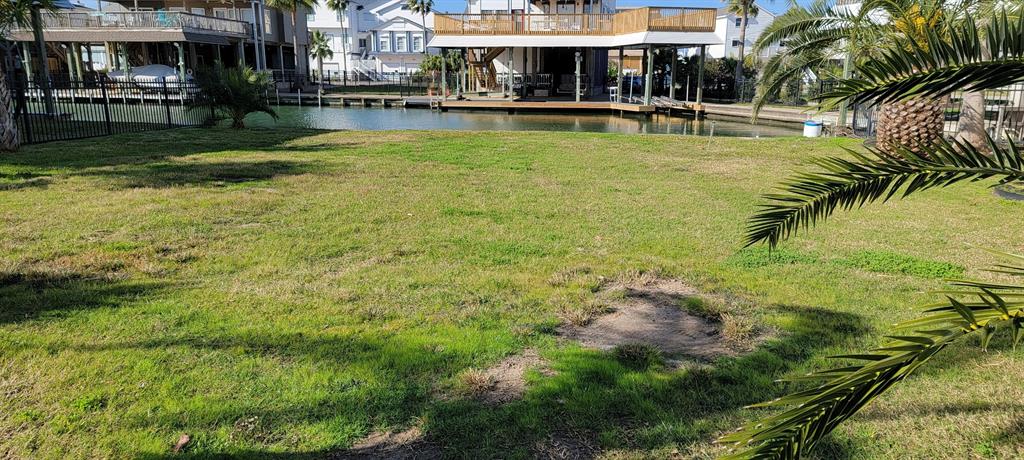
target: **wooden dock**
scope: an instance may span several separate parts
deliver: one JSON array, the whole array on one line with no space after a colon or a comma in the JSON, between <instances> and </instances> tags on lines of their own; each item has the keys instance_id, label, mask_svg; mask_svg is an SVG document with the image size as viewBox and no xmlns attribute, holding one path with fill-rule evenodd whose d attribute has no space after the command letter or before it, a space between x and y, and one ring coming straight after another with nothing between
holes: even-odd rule
<instances>
[{"instance_id":1,"label":"wooden dock","mask_svg":"<svg viewBox=\"0 0 1024 460\"><path fill-rule=\"evenodd\" d=\"M444 111L451 109L476 110L505 110L511 112L522 110L531 111L590 111L623 112L650 114L655 112L655 107L651 105L642 105L613 102L593 101L561 101L557 100L547 101L525 100L435 100L434 107Z\"/></svg>"}]
</instances>

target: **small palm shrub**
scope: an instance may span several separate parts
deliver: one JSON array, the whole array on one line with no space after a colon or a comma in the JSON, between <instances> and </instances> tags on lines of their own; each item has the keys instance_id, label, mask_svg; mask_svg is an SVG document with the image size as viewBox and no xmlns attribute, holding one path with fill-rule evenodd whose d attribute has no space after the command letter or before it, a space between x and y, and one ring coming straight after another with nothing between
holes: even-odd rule
<instances>
[{"instance_id":1,"label":"small palm shrub","mask_svg":"<svg viewBox=\"0 0 1024 460\"><path fill-rule=\"evenodd\" d=\"M258 72L249 67L242 66L229 68L218 62L210 68L197 73L195 80L200 90L200 94L193 103L193 108L200 108L212 111L214 119L232 119L231 127L237 129L245 128L244 119L248 114L260 112L268 114L276 120L278 115L271 107L266 96L273 84L268 72Z\"/></svg>"}]
</instances>

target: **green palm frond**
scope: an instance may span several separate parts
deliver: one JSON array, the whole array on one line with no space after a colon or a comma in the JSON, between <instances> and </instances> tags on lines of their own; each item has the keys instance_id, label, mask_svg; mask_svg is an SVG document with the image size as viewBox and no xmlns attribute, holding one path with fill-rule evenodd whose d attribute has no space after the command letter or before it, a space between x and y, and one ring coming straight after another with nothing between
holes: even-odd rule
<instances>
[{"instance_id":1,"label":"green palm frond","mask_svg":"<svg viewBox=\"0 0 1024 460\"><path fill-rule=\"evenodd\" d=\"M836 427L890 387L902 380L940 351L952 343L969 335L979 335L982 347L986 348L997 331L1010 330L1014 347L1024 335L1024 285L1000 285L995 287L985 282L961 281L954 284L961 293L959 299L948 295L943 301L929 307L924 316L898 325L899 335L888 336L888 342L866 354L839 356L835 358L858 363L788 379L792 381L826 381L818 386L751 407L768 408L788 408L777 414L747 425L719 438L718 442L732 447L731 452L722 458L731 460L760 459L792 459L799 458ZM1005 254L1014 263L997 266L999 272L1016 277L1024 277L1024 256Z\"/></svg>"},{"instance_id":2,"label":"green palm frond","mask_svg":"<svg viewBox=\"0 0 1024 460\"><path fill-rule=\"evenodd\" d=\"M997 178L997 184L1024 179L1024 156L1018 146L1011 142L1007 147L990 142L991 153L985 155L975 147L961 142L942 141L927 149L927 154L917 154L905 149L901 150L901 156L892 156L870 148L866 154L847 149L851 158L837 157L816 158L809 161L819 170L801 173L782 183L779 192L764 195L768 202L749 220L746 241L747 246L765 241L773 247L799 230L827 218L839 207L846 210L879 200L885 201L897 195L903 197L916 192L939 186L947 186L960 182Z\"/></svg>"},{"instance_id":3,"label":"green palm frond","mask_svg":"<svg viewBox=\"0 0 1024 460\"><path fill-rule=\"evenodd\" d=\"M1024 14L1014 18L1004 11L980 30L970 16L951 29L941 28L928 30L926 41L919 43L915 40L903 39L878 58L858 66L858 77L846 80L832 92L823 96L823 106L827 108L844 101L884 103L923 97L939 97L958 91L975 91L1003 87L1024 80Z\"/></svg>"}]
</instances>

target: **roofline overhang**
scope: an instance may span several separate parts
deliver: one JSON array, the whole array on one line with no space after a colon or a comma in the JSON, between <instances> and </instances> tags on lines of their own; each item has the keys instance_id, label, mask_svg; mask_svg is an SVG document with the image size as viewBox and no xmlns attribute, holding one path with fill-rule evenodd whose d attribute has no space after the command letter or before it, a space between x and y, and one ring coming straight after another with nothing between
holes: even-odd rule
<instances>
[{"instance_id":1,"label":"roofline overhang","mask_svg":"<svg viewBox=\"0 0 1024 460\"><path fill-rule=\"evenodd\" d=\"M571 47L594 48L613 48L631 46L656 45L673 45L681 47L724 44L722 40L713 32L659 32L655 31L616 35L578 35L574 36L558 35L435 35L431 37L427 47L436 48L482 48L515 47L557 48Z\"/></svg>"}]
</instances>

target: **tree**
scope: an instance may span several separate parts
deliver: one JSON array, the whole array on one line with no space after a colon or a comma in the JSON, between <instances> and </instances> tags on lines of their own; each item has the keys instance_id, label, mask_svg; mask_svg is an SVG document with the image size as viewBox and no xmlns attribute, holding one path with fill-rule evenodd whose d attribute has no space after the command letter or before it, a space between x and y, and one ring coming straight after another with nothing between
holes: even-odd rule
<instances>
[{"instance_id":1,"label":"tree","mask_svg":"<svg viewBox=\"0 0 1024 460\"><path fill-rule=\"evenodd\" d=\"M755 112L763 106L769 96L776 93L789 79L802 78L810 72L830 67L837 56L843 57L843 78L851 77L853 67L879 57L897 41L923 28L916 27L919 20L924 20L937 27L951 15L943 15L942 11L954 11L966 2L955 0L866 0L856 5L840 5L824 0L817 0L807 7L794 6L766 28L753 47L758 53L776 44L785 43L782 51L768 60L763 70L754 102ZM893 139L901 139L921 130L922 125L906 122L910 120L925 120L930 129L928 137L933 139L941 136L941 118L944 107L939 103L927 104L918 101L910 106L895 105L880 108L879 130L883 141L890 132ZM844 127L847 122L847 103L839 104L839 124ZM901 31L897 26L900 18L907 18L915 27ZM894 124L889 121L894 119L901 122Z\"/></svg>"},{"instance_id":2,"label":"tree","mask_svg":"<svg viewBox=\"0 0 1024 460\"><path fill-rule=\"evenodd\" d=\"M420 72L431 75L432 87L436 82L436 77L445 67L449 71L462 67L463 59L461 53L456 50L448 50L443 54L426 56L421 62L419 68Z\"/></svg>"},{"instance_id":3,"label":"tree","mask_svg":"<svg viewBox=\"0 0 1024 460\"><path fill-rule=\"evenodd\" d=\"M218 61L210 68L196 73L195 80L200 90L197 98L192 104L192 109L207 110L213 113L215 118L229 118L233 121L231 127L237 129L244 128L244 119L248 114L260 112L268 114L276 120L278 115L270 106L266 94L274 85L268 72L258 72L249 67L243 66L228 68Z\"/></svg>"},{"instance_id":4,"label":"tree","mask_svg":"<svg viewBox=\"0 0 1024 460\"><path fill-rule=\"evenodd\" d=\"M321 30L316 30L311 34L310 47L310 54L317 60L318 68L318 75L321 82L323 81L324 72L323 71L323 60L333 58L334 54L332 48L331 50L328 37Z\"/></svg>"},{"instance_id":5,"label":"tree","mask_svg":"<svg viewBox=\"0 0 1024 460\"><path fill-rule=\"evenodd\" d=\"M719 441L738 449L724 457L731 459L799 459L837 426L888 389L911 374L947 346L970 336L978 336L983 349L998 331L1010 331L1015 346L1024 335L1024 283L972 281L955 281L942 300L931 306L924 316L897 326L899 333L889 336L886 344L868 353L836 357L858 363L792 379L824 383L754 407L786 408L780 412L721 437ZM747 245L764 242L773 247L800 230L827 220L835 211L969 181L994 180L996 185L1024 179L1024 152L1017 144L999 145L989 138L987 155L969 143L942 140L926 145L920 153L903 147L894 155L870 148L867 154L849 151L848 156L813 159L816 170L801 173L782 184L781 191L764 196L768 202L748 222ZM877 60L858 65L856 78L845 79L824 99L823 108L845 101L881 104L915 99L944 97L956 91L982 91L1024 81L1024 20L1017 11L1016 18L1004 11L980 31L970 16L957 25L926 30L924 40L900 39ZM1009 260L994 270L1011 278L1024 278L1024 256L1002 254ZM985 53L981 36L987 37L990 53Z\"/></svg>"},{"instance_id":6,"label":"tree","mask_svg":"<svg viewBox=\"0 0 1024 460\"><path fill-rule=\"evenodd\" d=\"M426 54L427 50L426 43L428 42L427 31L428 31L426 23L426 14L432 11L433 4L433 0L407 0L407 5L412 12L421 14L421 20L424 36L423 53Z\"/></svg>"},{"instance_id":7,"label":"tree","mask_svg":"<svg viewBox=\"0 0 1024 460\"><path fill-rule=\"evenodd\" d=\"M746 34L749 16L757 16L759 13L759 9L754 0L729 0L726 6L727 12L739 15L741 20L737 61L735 69L736 88L740 88L743 80L743 65L745 54Z\"/></svg>"},{"instance_id":8,"label":"tree","mask_svg":"<svg viewBox=\"0 0 1024 460\"><path fill-rule=\"evenodd\" d=\"M348 58L347 45L348 41L347 28L345 24L345 20L347 16L347 9L350 3L349 0L327 0L326 6L332 11L337 12L342 29L342 51L343 81L347 81L347 74L348 70L347 65Z\"/></svg>"},{"instance_id":9,"label":"tree","mask_svg":"<svg viewBox=\"0 0 1024 460\"><path fill-rule=\"evenodd\" d=\"M0 69L0 151L16 151L20 146L20 140L16 121L12 113L12 95L5 72L12 69ZM4 0L0 5L0 39L4 39L13 27L31 28L31 11L36 0ZM51 10L54 6L52 0L42 0L39 6L45 10ZM23 91L25 88L15 88Z\"/></svg>"},{"instance_id":10,"label":"tree","mask_svg":"<svg viewBox=\"0 0 1024 460\"><path fill-rule=\"evenodd\" d=\"M312 11L318 4L318 0L266 0L266 5L273 8L283 11L287 11L290 13L292 28L292 38L296 69L300 69L300 59L304 60L308 59L300 50L298 30L297 26L298 16L298 11L301 7Z\"/></svg>"}]
</instances>

